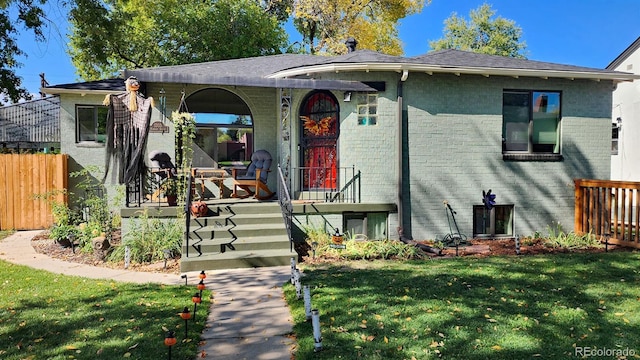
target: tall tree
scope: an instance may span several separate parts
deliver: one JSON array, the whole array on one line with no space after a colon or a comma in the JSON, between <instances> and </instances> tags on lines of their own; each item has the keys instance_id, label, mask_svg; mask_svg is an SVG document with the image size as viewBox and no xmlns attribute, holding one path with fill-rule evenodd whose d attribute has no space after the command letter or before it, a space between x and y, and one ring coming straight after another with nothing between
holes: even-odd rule
<instances>
[{"instance_id":1,"label":"tall tree","mask_svg":"<svg viewBox=\"0 0 640 360\"><path fill-rule=\"evenodd\" d=\"M25 29L33 31L37 42L45 39L42 31L46 20L44 12L41 7L47 0L0 0L0 62L2 66L0 69L0 106L8 100L12 102L17 102L21 99L31 99L31 94L22 85L22 80L14 71L23 65L18 61L18 57L27 55L19 47L17 43L18 27L21 23ZM11 18L15 15L17 18Z\"/></svg>"},{"instance_id":2,"label":"tall tree","mask_svg":"<svg viewBox=\"0 0 640 360\"><path fill-rule=\"evenodd\" d=\"M458 17L455 11L445 22L444 37L438 40L428 42L432 50L451 49L465 50L480 53L518 58L526 58L523 53L526 48L526 43L520 40L522 33L522 29L516 25L514 21L499 17L492 19L496 12L486 2L477 9L470 12L470 21L468 22L463 18Z\"/></svg>"},{"instance_id":3,"label":"tall tree","mask_svg":"<svg viewBox=\"0 0 640 360\"><path fill-rule=\"evenodd\" d=\"M74 0L70 15L71 28L69 53L79 75L87 81L116 75L121 69L182 64L279 53L287 44L287 36L277 17L287 15L287 7L279 0L264 1L248 0L214 0L192 1L164 0ZM272 7L267 12L259 3Z\"/></svg>"},{"instance_id":4,"label":"tall tree","mask_svg":"<svg viewBox=\"0 0 640 360\"><path fill-rule=\"evenodd\" d=\"M398 55L402 54L402 48L398 35L397 22L408 15L419 13L424 6L424 0L295 0L293 10L295 28L303 35L304 46L312 53L325 52L331 54L338 54L345 53L347 49L344 43L350 36L358 41L358 48L369 49L389 54Z\"/></svg>"}]
</instances>

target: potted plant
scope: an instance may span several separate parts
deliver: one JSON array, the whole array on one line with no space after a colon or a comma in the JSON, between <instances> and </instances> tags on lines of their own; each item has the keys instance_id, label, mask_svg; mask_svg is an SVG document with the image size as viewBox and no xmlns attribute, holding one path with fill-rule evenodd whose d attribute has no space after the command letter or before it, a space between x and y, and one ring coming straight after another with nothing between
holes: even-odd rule
<instances>
[{"instance_id":1,"label":"potted plant","mask_svg":"<svg viewBox=\"0 0 640 360\"><path fill-rule=\"evenodd\" d=\"M177 180L172 178L167 178L160 186L161 190L164 194L167 200L168 206L177 206L177 198L179 185Z\"/></svg>"}]
</instances>

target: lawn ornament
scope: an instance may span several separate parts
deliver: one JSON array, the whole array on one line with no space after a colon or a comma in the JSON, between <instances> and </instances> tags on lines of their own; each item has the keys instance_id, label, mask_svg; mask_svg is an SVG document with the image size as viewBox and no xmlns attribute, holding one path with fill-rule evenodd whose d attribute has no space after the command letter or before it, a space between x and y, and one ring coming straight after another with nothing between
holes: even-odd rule
<instances>
[{"instance_id":1,"label":"lawn ornament","mask_svg":"<svg viewBox=\"0 0 640 360\"><path fill-rule=\"evenodd\" d=\"M107 118L106 164L103 182L106 178L113 158L118 172L118 183L123 184L129 184L145 171L144 156L149 129L153 99L144 97L139 93L140 85L136 77L129 77L125 82L126 92L119 94L111 94L106 96L103 104L109 107Z\"/></svg>"},{"instance_id":2,"label":"lawn ornament","mask_svg":"<svg viewBox=\"0 0 640 360\"><path fill-rule=\"evenodd\" d=\"M202 201L196 201L192 203L190 207L191 215L195 217L202 217L207 215L209 209L206 203Z\"/></svg>"}]
</instances>

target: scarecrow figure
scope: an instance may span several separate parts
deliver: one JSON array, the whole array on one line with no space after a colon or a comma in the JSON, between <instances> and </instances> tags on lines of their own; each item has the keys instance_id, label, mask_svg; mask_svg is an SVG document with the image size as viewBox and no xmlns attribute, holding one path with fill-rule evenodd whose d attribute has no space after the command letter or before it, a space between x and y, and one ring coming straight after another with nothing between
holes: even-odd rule
<instances>
[{"instance_id":1,"label":"scarecrow figure","mask_svg":"<svg viewBox=\"0 0 640 360\"><path fill-rule=\"evenodd\" d=\"M119 184L129 184L145 170L144 155L147 141L153 101L152 97L146 98L138 93L140 85L136 77L129 77L125 82L126 93L107 95L103 104L109 106L107 119L106 168L104 182L109 170L112 157L117 165L118 180Z\"/></svg>"}]
</instances>

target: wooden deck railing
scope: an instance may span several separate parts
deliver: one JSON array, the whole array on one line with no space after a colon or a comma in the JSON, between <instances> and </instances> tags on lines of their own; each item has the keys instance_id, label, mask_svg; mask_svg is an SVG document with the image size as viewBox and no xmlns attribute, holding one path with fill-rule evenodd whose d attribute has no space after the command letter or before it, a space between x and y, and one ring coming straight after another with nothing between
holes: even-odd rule
<instances>
[{"instance_id":1,"label":"wooden deck railing","mask_svg":"<svg viewBox=\"0 0 640 360\"><path fill-rule=\"evenodd\" d=\"M608 243L640 248L640 182L579 179L574 180L575 188L575 220L574 229L577 234L591 233L599 237L604 241L608 239Z\"/></svg>"}]
</instances>

